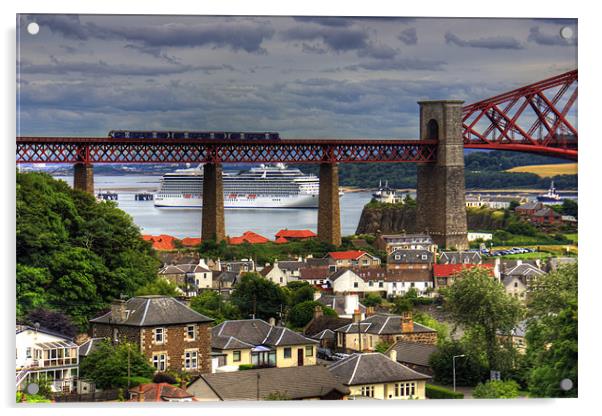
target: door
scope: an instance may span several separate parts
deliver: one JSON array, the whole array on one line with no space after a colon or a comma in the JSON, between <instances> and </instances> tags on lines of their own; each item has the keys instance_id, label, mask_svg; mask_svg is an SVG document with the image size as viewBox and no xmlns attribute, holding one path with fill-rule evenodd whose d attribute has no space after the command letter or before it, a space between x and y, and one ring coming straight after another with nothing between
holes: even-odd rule
<instances>
[{"instance_id":1,"label":"door","mask_svg":"<svg viewBox=\"0 0 602 416\"><path fill-rule=\"evenodd\" d=\"M297 351L298 366L303 366L304 364L304 350L303 348L299 348Z\"/></svg>"}]
</instances>

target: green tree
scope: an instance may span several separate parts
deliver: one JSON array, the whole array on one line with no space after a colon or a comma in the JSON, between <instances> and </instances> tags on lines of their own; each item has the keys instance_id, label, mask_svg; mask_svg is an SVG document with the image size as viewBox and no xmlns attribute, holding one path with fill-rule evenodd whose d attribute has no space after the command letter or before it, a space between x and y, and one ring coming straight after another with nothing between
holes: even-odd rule
<instances>
[{"instance_id":1,"label":"green tree","mask_svg":"<svg viewBox=\"0 0 602 416\"><path fill-rule=\"evenodd\" d=\"M363 304L367 307L373 307L377 306L381 304L383 300L381 296L377 294L373 293L370 293L366 295L362 301Z\"/></svg>"},{"instance_id":2,"label":"green tree","mask_svg":"<svg viewBox=\"0 0 602 416\"><path fill-rule=\"evenodd\" d=\"M286 304L287 300L282 288L269 280L256 273L243 273L239 282L231 294L231 301L240 311L242 317L249 317L253 315L257 318L266 320L272 317L278 317Z\"/></svg>"},{"instance_id":3,"label":"green tree","mask_svg":"<svg viewBox=\"0 0 602 416\"><path fill-rule=\"evenodd\" d=\"M515 398L519 397L519 386L515 381L511 380L506 381L494 380L483 383L479 383L474 390L473 395L476 398L492 399L495 398Z\"/></svg>"},{"instance_id":4,"label":"green tree","mask_svg":"<svg viewBox=\"0 0 602 416\"><path fill-rule=\"evenodd\" d=\"M578 205L577 201L570 199L564 199L562 205L562 213L565 215L570 215L576 217L574 218L578 218Z\"/></svg>"},{"instance_id":5,"label":"green tree","mask_svg":"<svg viewBox=\"0 0 602 416\"><path fill-rule=\"evenodd\" d=\"M288 321L293 327L298 328L302 328L310 322L313 317L316 306L322 309L324 315L329 316L337 316L336 312L332 309L316 301L311 300L302 302L292 307L288 315Z\"/></svg>"},{"instance_id":6,"label":"green tree","mask_svg":"<svg viewBox=\"0 0 602 416\"><path fill-rule=\"evenodd\" d=\"M136 296L153 295L160 295L173 297L180 296L181 292L177 286L166 279L158 277L154 281L150 282L143 286L139 288L136 292Z\"/></svg>"},{"instance_id":7,"label":"green tree","mask_svg":"<svg viewBox=\"0 0 602 416\"><path fill-rule=\"evenodd\" d=\"M315 289L308 284L300 287L292 291L290 295L291 302L289 303L293 306L306 301L313 301L313 297Z\"/></svg>"},{"instance_id":8,"label":"green tree","mask_svg":"<svg viewBox=\"0 0 602 416\"><path fill-rule=\"evenodd\" d=\"M439 345L438 350L431 355L429 362L434 374L434 378L437 383L448 385L453 385L453 356L466 355L455 359L456 368L456 383L460 386L472 386L481 381L486 374L486 370L483 366L478 358L468 352L464 346L458 341L450 341Z\"/></svg>"},{"instance_id":9,"label":"green tree","mask_svg":"<svg viewBox=\"0 0 602 416\"><path fill-rule=\"evenodd\" d=\"M137 377L152 378L155 372L155 368L150 365L146 357L140 353L137 344L122 343L117 345L112 345L109 341L104 341L99 344L97 348L84 358L80 364L80 373L82 378L87 378L93 380L98 388L105 389L120 387L127 387L128 367L129 361L130 375L131 378Z\"/></svg>"},{"instance_id":10,"label":"green tree","mask_svg":"<svg viewBox=\"0 0 602 416\"><path fill-rule=\"evenodd\" d=\"M501 352L497 334L507 334L514 328L523 317L524 311L522 306L518 299L507 294L502 284L490 277L487 270L476 267L470 269L466 269L458 273L456 281L448 290L445 295L446 299L446 306L452 318L456 323L465 327L469 330L473 330L475 334L480 334L483 338L487 363L490 370L499 370L498 365L501 365Z\"/></svg>"},{"instance_id":11,"label":"green tree","mask_svg":"<svg viewBox=\"0 0 602 416\"><path fill-rule=\"evenodd\" d=\"M214 318L217 325L225 320L238 319L240 318L240 313L236 306L229 302L225 301L221 295L214 291L205 291L191 299L190 306L192 309L204 315Z\"/></svg>"},{"instance_id":12,"label":"green tree","mask_svg":"<svg viewBox=\"0 0 602 416\"><path fill-rule=\"evenodd\" d=\"M413 320L416 322L433 329L436 330L438 343L439 344L443 343L449 340L449 330L448 325L442 322L437 321L433 316L425 312L413 312Z\"/></svg>"},{"instance_id":13,"label":"green tree","mask_svg":"<svg viewBox=\"0 0 602 416\"><path fill-rule=\"evenodd\" d=\"M378 352L385 354L388 349L393 345L393 342L382 341L378 343L377 343L375 347L375 350Z\"/></svg>"}]
</instances>

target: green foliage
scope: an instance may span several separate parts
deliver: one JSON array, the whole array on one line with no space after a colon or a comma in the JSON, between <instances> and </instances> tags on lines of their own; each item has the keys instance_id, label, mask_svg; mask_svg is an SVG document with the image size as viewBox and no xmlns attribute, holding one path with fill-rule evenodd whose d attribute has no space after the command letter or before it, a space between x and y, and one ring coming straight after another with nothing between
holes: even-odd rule
<instances>
[{"instance_id":1,"label":"green foliage","mask_svg":"<svg viewBox=\"0 0 602 416\"><path fill-rule=\"evenodd\" d=\"M557 271L546 276L541 276L533 285L529 304L530 308L530 317L526 336L527 342L527 359L530 369L527 382L530 394L535 397L578 397L578 341L577 264L561 268ZM570 379L573 383L573 388L566 392L560 388L560 381L564 379Z\"/></svg>"},{"instance_id":2,"label":"green foliage","mask_svg":"<svg viewBox=\"0 0 602 416\"><path fill-rule=\"evenodd\" d=\"M414 306L411 300L404 297L399 296L393 299L393 306L391 310L393 314L402 314L403 312L407 312L412 311Z\"/></svg>"},{"instance_id":3,"label":"green foliage","mask_svg":"<svg viewBox=\"0 0 602 416\"><path fill-rule=\"evenodd\" d=\"M252 364L240 364L238 369L241 371L248 370L255 368L256 367Z\"/></svg>"},{"instance_id":4,"label":"green foliage","mask_svg":"<svg viewBox=\"0 0 602 416\"><path fill-rule=\"evenodd\" d=\"M288 315L288 322L295 328L302 328L310 322L313 317L314 311L317 306L321 308L325 316L337 316L336 312L332 309L316 301L311 300L299 303L292 307Z\"/></svg>"},{"instance_id":5,"label":"green foliage","mask_svg":"<svg viewBox=\"0 0 602 416\"><path fill-rule=\"evenodd\" d=\"M130 388L137 386L141 384L147 384L153 382L152 378L139 376L131 376L129 379L129 384ZM120 376L115 378L114 386L120 386L120 388L128 388L128 380L127 376Z\"/></svg>"},{"instance_id":6,"label":"green foliage","mask_svg":"<svg viewBox=\"0 0 602 416\"><path fill-rule=\"evenodd\" d=\"M16 403L26 402L29 403L49 403L52 401L47 398L41 395L37 394L33 395L31 394L27 394L23 392L17 391L16 394Z\"/></svg>"},{"instance_id":7,"label":"green foliage","mask_svg":"<svg viewBox=\"0 0 602 416\"><path fill-rule=\"evenodd\" d=\"M271 401L291 400L290 396L285 392L272 392L266 396L264 400Z\"/></svg>"},{"instance_id":8,"label":"green foliage","mask_svg":"<svg viewBox=\"0 0 602 416\"><path fill-rule=\"evenodd\" d=\"M17 278L17 313L19 318L38 306L64 311L82 328L86 327L88 319L106 307L110 301L122 295L133 295L137 288L153 280L159 263L149 245L140 238L140 230L133 223L130 217L110 202L97 202L93 196L71 189L66 182L53 179L49 175L38 173L17 173L16 230Z\"/></svg>"},{"instance_id":9,"label":"green foliage","mask_svg":"<svg viewBox=\"0 0 602 416\"><path fill-rule=\"evenodd\" d=\"M510 398L515 398L519 397L519 386L515 381L511 380L506 381L498 380L495 380L484 383L479 383L476 387L473 393L473 397L486 399L501 398L507 399Z\"/></svg>"},{"instance_id":10,"label":"green foliage","mask_svg":"<svg viewBox=\"0 0 602 416\"><path fill-rule=\"evenodd\" d=\"M306 286L302 286L291 292L290 297L290 303L292 306L308 301L313 301L313 297L315 289L308 284L304 285Z\"/></svg>"},{"instance_id":11,"label":"green foliage","mask_svg":"<svg viewBox=\"0 0 602 416\"><path fill-rule=\"evenodd\" d=\"M567 215L573 216L578 219L578 205L577 201L570 199L564 199L562 204L562 208L561 210L562 214Z\"/></svg>"},{"instance_id":12,"label":"green foliage","mask_svg":"<svg viewBox=\"0 0 602 416\"><path fill-rule=\"evenodd\" d=\"M378 343L377 343L375 347L375 350L378 352L385 354L388 349L393 345L393 342L390 342L382 341Z\"/></svg>"},{"instance_id":13,"label":"green foliage","mask_svg":"<svg viewBox=\"0 0 602 416\"><path fill-rule=\"evenodd\" d=\"M449 338L449 329L447 324L438 321L431 315L425 312L413 312L413 321L433 329L436 330L438 343L439 344L446 342Z\"/></svg>"},{"instance_id":14,"label":"green foliage","mask_svg":"<svg viewBox=\"0 0 602 416\"><path fill-rule=\"evenodd\" d=\"M219 293L215 291L204 291L192 299L191 298L190 307L195 311L211 318L215 319L217 325L225 320L240 319L240 313L237 307L230 302L225 301Z\"/></svg>"},{"instance_id":15,"label":"green foliage","mask_svg":"<svg viewBox=\"0 0 602 416\"><path fill-rule=\"evenodd\" d=\"M454 321L468 330L472 330L483 338L488 368L499 371L500 357L500 351L497 333L509 333L523 317L524 311L520 301L514 297L507 294L502 284L490 277L487 270L476 268L466 269L459 272L456 281L445 293L446 307Z\"/></svg>"},{"instance_id":16,"label":"green foliage","mask_svg":"<svg viewBox=\"0 0 602 416\"><path fill-rule=\"evenodd\" d=\"M438 351L431 355L429 363L434 373L434 380L438 383L446 385L453 385L453 356L465 355L465 357L459 357L455 359L456 369L456 384L460 386L473 386L484 378L487 372L478 359L478 358L468 352L464 346L459 341L449 341L439 345Z\"/></svg>"},{"instance_id":17,"label":"green foliage","mask_svg":"<svg viewBox=\"0 0 602 416\"><path fill-rule=\"evenodd\" d=\"M232 303L240 309L241 317L246 318L255 315L256 318L267 320L272 317L276 318L287 303L286 295L281 287L256 273L243 273L241 279L232 292L230 297Z\"/></svg>"},{"instance_id":18,"label":"green foliage","mask_svg":"<svg viewBox=\"0 0 602 416\"><path fill-rule=\"evenodd\" d=\"M164 278L157 277L154 281L150 282L143 286L139 288L136 292L136 296L153 295L160 295L173 297L177 297L182 293L176 285Z\"/></svg>"},{"instance_id":19,"label":"green foliage","mask_svg":"<svg viewBox=\"0 0 602 416\"><path fill-rule=\"evenodd\" d=\"M447 389L443 387L438 386L429 384L426 384L425 389L425 394L427 398L432 399L464 399L464 394L459 392L454 392L453 390Z\"/></svg>"},{"instance_id":20,"label":"green foliage","mask_svg":"<svg viewBox=\"0 0 602 416\"><path fill-rule=\"evenodd\" d=\"M362 303L367 307L373 307L377 306L381 304L383 300L381 296L375 293L369 293L363 298Z\"/></svg>"},{"instance_id":21,"label":"green foliage","mask_svg":"<svg viewBox=\"0 0 602 416\"><path fill-rule=\"evenodd\" d=\"M109 341L102 341L99 346L80 362L80 373L82 378L87 378L93 380L98 388L103 389L123 387L124 377L127 385L128 367L129 360L130 374L131 377L138 377L151 378L156 370L148 362L146 357L139 352L137 345L125 343L114 346Z\"/></svg>"}]
</instances>

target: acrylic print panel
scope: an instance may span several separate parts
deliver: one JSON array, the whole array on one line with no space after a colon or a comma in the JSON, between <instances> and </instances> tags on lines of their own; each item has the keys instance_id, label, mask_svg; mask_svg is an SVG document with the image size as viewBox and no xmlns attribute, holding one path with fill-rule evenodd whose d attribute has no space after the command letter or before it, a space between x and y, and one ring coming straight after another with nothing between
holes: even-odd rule
<instances>
[{"instance_id":1,"label":"acrylic print panel","mask_svg":"<svg viewBox=\"0 0 602 416\"><path fill-rule=\"evenodd\" d=\"M18 402L290 400L376 400L577 397L577 363L577 24L576 19L517 19L388 17L144 16L39 14L17 16L17 164L16 381Z\"/></svg>"}]
</instances>

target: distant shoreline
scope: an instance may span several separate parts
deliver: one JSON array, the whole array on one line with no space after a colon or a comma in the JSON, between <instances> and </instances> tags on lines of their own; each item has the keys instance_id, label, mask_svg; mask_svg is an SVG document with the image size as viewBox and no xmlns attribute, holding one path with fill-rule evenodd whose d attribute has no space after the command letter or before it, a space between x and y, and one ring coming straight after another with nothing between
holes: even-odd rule
<instances>
[{"instance_id":1,"label":"distant shoreline","mask_svg":"<svg viewBox=\"0 0 602 416\"><path fill-rule=\"evenodd\" d=\"M548 188L542 188L538 189L534 188L525 189L517 188L485 189L482 189L466 189L466 193L474 193L478 194L487 193L513 193L511 194L524 193L528 194L535 193L540 193L544 192L548 190ZM346 193L369 192L373 192L378 190L378 188L362 188L350 186L341 186L340 188ZM569 194L578 193L578 188L573 190L557 190L557 193L562 194ZM400 193L407 193L405 192L415 193L417 189L409 189L394 189Z\"/></svg>"}]
</instances>

